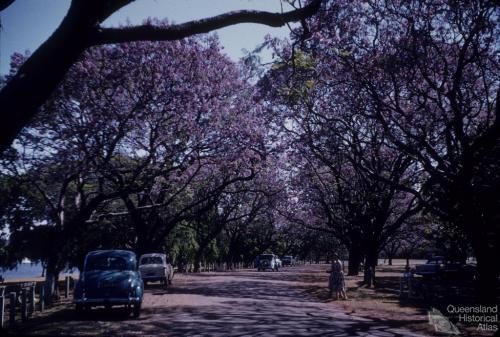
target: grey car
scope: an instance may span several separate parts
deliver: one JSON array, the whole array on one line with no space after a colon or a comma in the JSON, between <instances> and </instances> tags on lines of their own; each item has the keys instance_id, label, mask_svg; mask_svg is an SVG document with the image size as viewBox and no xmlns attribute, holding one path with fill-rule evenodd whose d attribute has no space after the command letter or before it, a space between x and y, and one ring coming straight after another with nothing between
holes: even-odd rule
<instances>
[{"instance_id":1,"label":"grey car","mask_svg":"<svg viewBox=\"0 0 500 337\"><path fill-rule=\"evenodd\" d=\"M277 261L276 260L276 256L273 254L260 254L258 257L257 263L257 267L258 271L264 271L268 269L272 270L273 271L277 271L279 270L279 266Z\"/></svg>"},{"instance_id":2,"label":"grey car","mask_svg":"<svg viewBox=\"0 0 500 337\"><path fill-rule=\"evenodd\" d=\"M168 261L166 254L156 253L152 253L148 254L145 254L140 257L139 264L139 270L144 283L147 285L147 282L154 282L159 281L165 285L170 285L172 282L174 274L172 265Z\"/></svg>"}]
</instances>

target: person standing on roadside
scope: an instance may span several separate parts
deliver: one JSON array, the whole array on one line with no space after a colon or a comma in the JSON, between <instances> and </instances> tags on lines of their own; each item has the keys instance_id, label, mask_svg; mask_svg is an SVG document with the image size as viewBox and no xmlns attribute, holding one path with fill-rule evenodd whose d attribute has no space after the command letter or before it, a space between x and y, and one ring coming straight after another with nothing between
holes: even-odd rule
<instances>
[{"instance_id":1,"label":"person standing on roadside","mask_svg":"<svg viewBox=\"0 0 500 337\"><path fill-rule=\"evenodd\" d=\"M334 254L330 273L329 281L330 297L332 297L334 291L335 293L335 299L338 300L340 296L340 299L347 300L345 285L345 281L343 271L343 266L337 254Z\"/></svg>"}]
</instances>

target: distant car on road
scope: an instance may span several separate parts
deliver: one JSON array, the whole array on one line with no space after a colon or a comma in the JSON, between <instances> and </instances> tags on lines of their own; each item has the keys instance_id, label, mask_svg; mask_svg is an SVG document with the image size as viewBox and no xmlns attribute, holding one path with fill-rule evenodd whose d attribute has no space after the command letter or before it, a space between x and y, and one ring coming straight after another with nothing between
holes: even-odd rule
<instances>
[{"instance_id":1,"label":"distant car on road","mask_svg":"<svg viewBox=\"0 0 500 337\"><path fill-rule=\"evenodd\" d=\"M430 258L425 264L417 265L415 267L415 273L421 275L434 275L438 273L440 269L444 267L445 263L445 258L442 256L437 256Z\"/></svg>"},{"instance_id":2,"label":"distant car on road","mask_svg":"<svg viewBox=\"0 0 500 337\"><path fill-rule=\"evenodd\" d=\"M283 256L282 262L283 266L291 266L295 265L295 258L294 260L293 256Z\"/></svg>"},{"instance_id":3,"label":"distant car on road","mask_svg":"<svg viewBox=\"0 0 500 337\"><path fill-rule=\"evenodd\" d=\"M276 256L273 254L260 254L258 257L257 267L258 271L264 271L268 269L270 269L273 271L278 271L279 267L276 261Z\"/></svg>"},{"instance_id":4,"label":"distant car on road","mask_svg":"<svg viewBox=\"0 0 500 337\"><path fill-rule=\"evenodd\" d=\"M75 286L74 295L74 301L77 313L81 313L84 309L89 310L94 306L103 306L109 309L113 306L118 305L124 305L131 309L135 317L139 316L143 298L144 288L143 282L137 269L137 262L135 253L125 250L99 250L88 253L84 262L84 267L79 279Z\"/></svg>"},{"instance_id":5,"label":"distant car on road","mask_svg":"<svg viewBox=\"0 0 500 337\"><path fill-rule=\"evenodd\" d=\"M449 260L442 256L435 256L428 260L425 264L417 265L415 267L415 273L424 277L430 278L451 279L460 280L473 279L476 271L476 266L471 264L465 264L460 262Z\"/></svg>"},{"instance_id":6,"label":"distant car on road","mask_svg":"<svg viewBox=\"0 0 500 337\"><path fill-rule=\"evenodd\" d=\"M171 285L174 273L172 265L168 261L166 254L153 253L149 254L145 254L140 257L139 264L139 270L143 281L146 286L148 282L152 282L159 281L163 284L167 285Z\"/></svg>"}]
</instances>

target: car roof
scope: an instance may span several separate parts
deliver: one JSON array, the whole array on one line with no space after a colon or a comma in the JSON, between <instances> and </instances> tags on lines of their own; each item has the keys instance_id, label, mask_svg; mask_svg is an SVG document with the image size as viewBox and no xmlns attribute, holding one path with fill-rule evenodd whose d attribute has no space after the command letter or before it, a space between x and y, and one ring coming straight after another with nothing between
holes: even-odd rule
<instances>
[{"instance_id":1,"label":"car roof","mask_svg":"<svg viewBox=\"0 0 500 337\"><path fill-rule=\"evenodd\" d=\"M127 258L134 258L137 256L134 252L126 250L95 250L97 251L92 251L87 254L87 257L102 255L113 256L115 256Z\"/></svg>"},{"instance_id":2,"label":"car roof","mask_svg":"<svg viewBox=\"0 0 500 337\"><path fill-rule=\"evenodd\" d=\"M141 260L143 257L166 257L166 254L158 253L149 253L145 254L144 254L140 256Z\"/></svg>"}]
</instances>

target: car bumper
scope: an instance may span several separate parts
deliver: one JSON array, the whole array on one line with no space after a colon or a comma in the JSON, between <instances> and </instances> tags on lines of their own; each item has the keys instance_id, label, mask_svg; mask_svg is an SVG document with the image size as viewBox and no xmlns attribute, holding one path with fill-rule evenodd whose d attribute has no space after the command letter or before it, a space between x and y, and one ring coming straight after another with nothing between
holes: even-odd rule
<instances>
[{"instance_id":1,"label":"car bumper","mask_svg":"<svg viewBox=\"0 0 500 337\"><path fill-rule=\"evenodd\" d=\"M166 276L146 276L142 277L143 281L150 281L154 282L155 281L159 281L163 280L167 278Z\"/></svg>"},{"instance_id":2,"label":"car bumper","mask_svg":"<svg viewBox=\"0 0 500 337\"><path fill-rule=\"evenodd\" d=\"M139 297L117 298L110 297L108 298L88 298L74 299L73 303L77 304L98 305L119 305L132 304L141 303L143 298Z\"/></svg>"}]
</instances>

